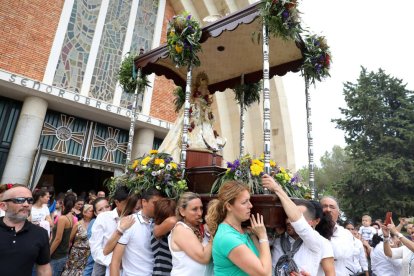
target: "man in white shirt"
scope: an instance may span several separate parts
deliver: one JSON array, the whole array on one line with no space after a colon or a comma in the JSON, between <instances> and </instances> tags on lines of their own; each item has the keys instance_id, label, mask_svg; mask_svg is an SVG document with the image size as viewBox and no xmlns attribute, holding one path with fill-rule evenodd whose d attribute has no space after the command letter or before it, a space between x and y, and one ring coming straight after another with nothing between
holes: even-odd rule
<instances>
[{"instance_id":1,"label":"man in white shirt","mask_svg":"<svg viewBox=\"0 0 414 276\"><path fill-rule=\"evenodd\" d=\"M153 226L154 206L155 202L163 198L161 192L153 188L151 188L142 193L142 210L137 213L134 225L123 233L116 246L113 252L112 261L110 267L110 276L120 276L121 260L122 262L122 276L151 276L153 271L154 259L151 247L151 234Z\"/></svg>"},{"instance_id":2,"label":"man in white shirt","mask_svg":"<svg viewBox=\"0 0 414 276\"><path fill-rule=\"evenodd\" d=\"M335 228L334 233L330 240L333 248L335 260L335 270L337 276L347 276L350 274L346 267L346 263L352 262L353 252L354 249L353 244L353 235L349 231L345 229L340 225L336 224ZM339 217L339 207L336 199L329 196L324 196L320 201L324 212L329 213L334 221L337 222Z\"/></svg>"},{"instance_id":3,"label":"man in white shirt","mask_svg":"<svg viewBox=\"0 0 414 276\"><path fill-rule=\"evenodd\" d=\"M129 192L125 187L121 186L121 187L117 189L113 197L116 206L113 210L108 212L104 212L98 215L92 227L92 234L89 240L90 250L91 248L91 254L95 262L93 271L91 276L96 276L109 275L109 266L111 262L112 257L112 253L105 255L103 251L106 244L113 234L117 229L118 222L119 220L119 216L124 208L128 198Z\"/></svg>"},{"instance_id":4,"label":"man in white shirt","mask_svg":"<svg viewBox=\"0 0 414 276\"><path fill-rule=\"evenodd\" d=\"M275 192L279 198L287 216L286 234L275 241L272 253L272 264L275 269L275 275L288 275L297 267L296 272L306 272L312 275L316 275L322 256L323 237L318 232L313 229L320 220L315 220L316 214L315 207L308 201L302 200L298 200L296 205L288 196L280 185L276 183L272 176L264 175L262 178L263 186L271 191ZM293 266L290 261L292 258L294 262ZM290 257L294 253L293 258ZM287 245L282 245L287 242Z\"/></svg>"}]
</instances>

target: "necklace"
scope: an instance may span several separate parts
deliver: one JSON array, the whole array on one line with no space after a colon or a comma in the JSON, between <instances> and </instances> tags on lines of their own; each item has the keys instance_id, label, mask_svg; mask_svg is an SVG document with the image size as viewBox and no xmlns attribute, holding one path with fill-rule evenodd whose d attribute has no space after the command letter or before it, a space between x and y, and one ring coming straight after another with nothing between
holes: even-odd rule
<instances>
[{"instance_id":1,"label":"necklace","mask_svg":"<svg viewBox=\"0 0 414 276\"><path fill-rule=\"evenodd\" d=\"M241 228L241 230L238 229L233 225L227 221L223 221L230 226L235 230L241 234L244 234L244 232Z\"/></svg>"}]
</instances>

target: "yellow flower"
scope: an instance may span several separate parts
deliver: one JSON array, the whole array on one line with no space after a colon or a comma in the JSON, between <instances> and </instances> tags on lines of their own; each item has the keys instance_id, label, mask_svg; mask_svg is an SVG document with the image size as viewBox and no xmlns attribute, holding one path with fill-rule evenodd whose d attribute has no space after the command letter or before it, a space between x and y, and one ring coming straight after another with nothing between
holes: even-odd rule
<instances>
[{"instance_id":1,"label":"yellow flower","mask_svg":"<svg viewBox=\"0 0 414 276\"><path fill-rule=\"evenodd\" d=\"M284 174L286 173L286 170L282 167L280 167L280 172Z\"/></svg>"},{"instance_id":2,"label":"yellow flower","mask_svg":"<svg viewBox=\"0 0 414 276\"><path fill-rule=\"evenodd\" d=\"M137 160L135 160L132 165L132 169L135 169L138 165L139 161Z\"/></svg>"},{"instance_id":3,"label":"yellow flower","mask_svg":"<svg viewBox=\"0 0 414 276\"><path fill-rule=\"evenodd\" d=\"M170 163L170 164L173 169L177 169L177 164L173 162Z\"/></svg>"},{"instance_id":4,"label":"yellow flower","mask_svg":"<svg viewBox=\"0 0 414 276\"><path fill-rule=\"evenodd\" d=\"M275 162L272 160L270 160L270 165L271 167L275 167L276 166L276 162Z\"/></svg>"},{"instance_id":5,"label":"yellow flower","mask_svg":"<svg viewBox=\"0 0 414 276\"><path fill-rule=\"evenodd\" d=\"M259 176L262 171L263 173L263 167L259 166L261 165L256 164L252 164L250 167L250 169L252 176Z\"/></svg>"},{"instance_id":6,"label":"yellow flower","mask_svg":"<svg viewBox=\"0 0 414 276\"><path fill-rule=\"evenodd\" d=\"M157 158L154 160L154 164L157 165L161 166L161 163L163 167L165 162L163 159L159 159Z\"/></svg>"},{"instance_id":7,"label":"yellow flower","mask_svg":"<svg viewBox=\"0 0 414 276\"><path fill-rule=\"evenodd\" d=\"M286 173L283 174L286 181L288 181L292 178Z\"/></svg>"},{"instance_id":8,"label":"yellow flower","mask_svg":"<svg viewBox=\"0 0 414 276\"><path fill-rule=\"evenodd\" d=\"M148 153L153 154L157 154L158 152L158 150L150 150L150 152Z\"/></svg>"},{"instance_id":9,"label":"yellow flower","mask_svg":"<svg viewBox=\"0 0 414 276\"><path fill-rule=\"evenodd\" d=\"M146 157L141 161L141 165L146 166L151 159L148 155L147 157Z\"/></svg>"},{"instance_id":10,"label":"yellow flower","mask_svg":"<svg viewBox=\"0 0 414 276\"><path fill-rule=\"evenodd\" d=\"M232 170L230 168L227 168L226 173L228 173Z\"/></svg>"},{"instance_id":11,"label":"yellow flower","mask_svg":"<svg viewBox=\"0 0 414 276\"><path fill-rule=\"evenodd\" d=\"M183 51L183 47L179 45L176 45L175 48L176 52L179 54Z\"/></svg>"},{"instance_id":12,"label":"yellow flower","mask_svg":"<svg viewBox=\"0 0 414 276\"><path fill-rule=\"evenodd\" d=\"M253 164L257 165L263 168L264 167L264 163L257 159L253 159L252 161L252 165Z\"/></svg>"}]
</instances>

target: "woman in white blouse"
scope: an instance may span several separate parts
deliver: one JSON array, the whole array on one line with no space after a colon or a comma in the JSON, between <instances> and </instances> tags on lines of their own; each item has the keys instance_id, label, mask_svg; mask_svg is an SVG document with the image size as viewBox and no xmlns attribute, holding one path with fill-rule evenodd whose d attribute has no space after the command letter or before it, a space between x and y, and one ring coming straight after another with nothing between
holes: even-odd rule
<instances>
[{"instance_id":1,"label":"woman in white blouse","mask_svg":"<svg viewBox=\"0 0 414 276\"><path fill-rule=\"evenodd\" d=\"M414 242L413 242L397 231L395 226L392 222L386 226L384 224L382 227L383 232L384 240L383 246L385 255L393 259L402 259L402 269L401 276L408 276L414 274ZM403 245L403 246L396 248L391 248L390 243L390 233L397 236Z\"/></svg>"}]
</instances>

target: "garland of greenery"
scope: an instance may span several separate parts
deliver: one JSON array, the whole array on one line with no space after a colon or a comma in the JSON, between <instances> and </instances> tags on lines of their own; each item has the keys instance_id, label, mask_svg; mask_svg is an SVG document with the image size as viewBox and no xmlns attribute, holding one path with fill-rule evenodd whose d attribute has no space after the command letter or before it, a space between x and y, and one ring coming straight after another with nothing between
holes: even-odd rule
<instances>
[{"instance_id":1,"label":"garland of greenery","mask_svg":"<svg viewBox=\"0 0 414 276\"><path fill-rule=\"evenodd\" d=\"M138 80L136 76L136 69L134 64L134 60L140 55L134 54L128 53L121 63L118 73L117 77L122 88L124 92L129 93L135 93L138 84L140 88L137 93L143 93L145 87L150 87L149 82L146 75L142 74L140 79Z\"/></svg>"},{"instance_id":2,"label":"garland of greenery","mask_svg":"<svg viewBox=\"0 0 414 276\"><path fill-rule=\"evenodd\" d=\"M180 111L185 102L185 92L181 86L177 86L173 93L175 97L174 101L175 111L177 113Z\"/></svg>"},{"instance_id":3,"label":"garland of greenery","mask_svg":"<svg viewBox=\"0 0 414 276\"><path fill-rule=\"evenodd\" d=\"M201 51L201 45L199 41L202 33L199 24L196 20L192 19L190 13L184 12L183 14L175 16L169 21L167 29L167 45L169 52L169 56L178 67L191 65L198 66L200 65L200 61L197 55L198 52Z\"/></svg>"},{"instance_id":4,"label":"garland of greenery","mask_svg":"<svg viewBox=\"0 0 414 276\"><path fill-rule=\"evenodd\" d=\"M331 60L331 56L329 46L327 45L325 37L314 35L306 35L304 41L305 46L304 53L304 62L302 68L302 75L312 83L314 84L316 80L320 81L324 78L330 76L329 72Z\"/></svg>"},{"instance_id":5,"label":"garland of greenery","mask_svg":"<svg viewBox=\"0 0 414 276\"><path fill-rule=\"evenodd\" d=\"M261 0L260 12L262 17L263 22L267 25L269 34L281 37L286 40L292 39L296 39L298 35L302 32L302 28L300 24L300 20L299 13L297 6L296 0Z\"/></svg>"},{"instance_id":6,"label":"garland of greenery","mask_svg":"<svg viewBox=\"0 0 414 276\"><path fill-rule=\"evenodd\" d=\"M256 83L246 84L241 84L235 87L234 90L235 95L235 99L240 106L242 106L246 110L249 106L255 102L259 103L260 101L260 93L262 90L262 85L261 81L260 81Z\"/></svg>"}]
</instances>

